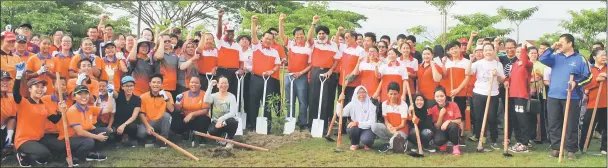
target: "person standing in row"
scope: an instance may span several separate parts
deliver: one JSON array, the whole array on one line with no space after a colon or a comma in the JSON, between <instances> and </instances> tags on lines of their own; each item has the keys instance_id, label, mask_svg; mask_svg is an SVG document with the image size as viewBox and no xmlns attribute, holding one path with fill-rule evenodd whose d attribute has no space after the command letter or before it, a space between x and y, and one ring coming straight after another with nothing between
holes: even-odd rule
<instances>
[{"instance_id":1,"label":"person standing in row","mask_svg":"<svg viewBox=\"0 0 608 168\"><path fill-rule=\"evenodd\" d=\"M24 35L20 34L16 36L16 41L17 43L15 45L14 54L18 56L23 60L21 61L27 62L30 56L34 55L34 53L29 52L27 49L27 39Z\"/></svg>"},{"instance_id":2,"label":"person standing in row","mask_svg":"<svg viewBox=\"0 0 608 168\"><path fill-rule=\"evenodd\" d=\"M506 78L504 83L504 87L509 89L509 111L505 112L505 115L509 115L510 120L508 124L509 126L518 129L518 131L514 131L517 142L509 149L514 152L528 152L528 144L531 137L530 135L534 129L530 123L530 117L536 117L529 114L528 104L530 97L530 87L529 83L530 79L530 75L534 64L529 60L527 48L531 46L525 40L521 47L521 51L518 59L519 60L513 63L510 77Z\"/></svg>"},{"instance_id":3,"label":"person standing in row","mask_svg":"<svg viewBox=\"0 0 608 168\"><path fill-rule=\"evenodd\" d=\"M427 101L427 107L431 107L435 105L434 96L433 97L434 92L434 88L438 86L442 78L443 70L440 65L437 65L436 61L433 60L433 50L428 47L422 50L423 58L423 62L419 65L417 73L417 92L422 94Z\"/></svg>"},{"instance_id":4,"label":"person standing in row","mask_svg":"<svg viewBox=\"0 0 608 168\"><path fill-rule=\"evenodd\" d=\"M216 43L215 39L211 33L201 32L201 39L195 52L201 54L196 63L197 68L200 76L201 82L201 89L206 89L208 85L208 81L207 72L214 76L217 75L217 64L218 56L219 52L218 51L213 44Z\"/></svg>"},{"instance_id":5,"label":"person standing in row","mask_svg":"<svg viewBox=\"0 0 608 168\"><path fill-rule=\"evenodd\" d=\"M542 143L542 142L547 140L546 119L546 107L544 106L546 102L546 88L543 82L544 71L548 68L538 60L540 53L538 48L534 47L527 47L529 59L533 64L533 68L531 72L530 91L531 97L539 99L540 103L541 110L537 112L531 111L532 116L530 119L533 128L532 133L530 137L538 143ZM537 131L539 131L540 135L537 135L536 127L541 129ZM540 140L535 138L540 137Z\"/></svg>"},{"instance_id":6,"label":"person standing in row","mask_svg":"<svg viewBox=\"0 0 608 168\"><path fill-rule=\"evenodd\" d=\"M591 70L593 78L591 82L585 87L585 92L588 93L589 100L586 111L583 117L583 121L581 125L581 135L579 141L579 148L584 151L585 142L587 137L588 129L591 126L598 125L599 131L601 134L600 144L600 148L601 154L606 155L607 147L607 135L608 133L606 129L607 111L606 105L607 103L607 84L605 83L606 79L607 70L606 57L606 51L599 49L595 49L591 55L594 59L594 64ZM597 110L594 123L590 123L593 113L594 108L597 108ZM599 100L595 99L599 93ZM597 107L595 107L596 101L597 103Z\"/></svg>"},{"instance_id":7,"label":"person standing in row","mask_svg":"<svg viewBox=\"0 0 608 168\"><path fill-rule=\"evenodd\" d=\"M560 144L562 136L562 128L566 126L565 148L568 153L568 159L576 159L575 153L578 151L578 123L580 115L580 101L583 97L583 86L587 85L591 80L591 74L587 60L580 54L574 52L575 40L571 34L564 34L560 36L559 42L554 43L552 47L547 48L540 58L540 62L552 68L551 76L550 89L547 100L548 114L547 113L549 135L552 150L551 157L559 157ZM568 90L572 90L571 95L570 107L568 116L564 116L566 101ZM563 120L567 117L571 121L567 125L563 126ZM562 51L553 55L555 49ZM574 76L573 81L570 81L570 76Z\"/></svg>"},{"instance_id":8,"label":"person standing in row","mask_svg":"<svg viewBox=\"0 0 608 168\"><path fill-rule=\"evenodd\" d=\"M256 117L257 119L260 103L259 102L263 97L267 97L270 95L278 95L280 86L278 69L281 62L279 52L271 46L275 38L272 33L268 32L263 33L262 41L259 40L257 34L254 32L257 32L258 16L252 16L251 32L253 53L252 58L253 63L252 68L253 74L251 78L250 97L248 97L252 104L247 111L249 113L247 123L251 123L251 130L256 124ZM271 127L271 119L272 117L270 108L265 108L263 114L263 116L268 118L268 131ZM264 85L267 81L266 90L266 95L263 95ZM267 107L269 102L265 103L264 107Z\"/></svg>"},{"instance_id":9,"label":"person standing in row","mask_svg":"<svg viewBox=\"0 0 608 168\"><path fill-rule=\"evenodd\" d=\"M187 37L183 45L181 53L179 57L179 71L177 71L177 85L176 89L178 93L181 93L190 90L190 79L195 76L199 78L199 85L201 79L199 75L196 62L197 62L201 55L196 53L196 48L198 44L193 41L191 31Z\"/></svg>"},{"instance_id":10,"label":"person standing in row","mask_svg":"<svg viewBox=\"0 0 608 168\"><path fill-rule=\"evenodd\" d=\"M447 96L449 96L448 100L454 102L458 105L460 113L461 120L465 120L466 103L467 99L465 90L470 79L470 76L465 73L470 63L468 59L463 57L462 51L459 43L453 42L446 45L446 50L448 54L449 59L444 57L446 60L443 67L443 78L441 82L442 87L446 89ZM460 128L465 128L464 122L460 122ZM464 141L460 139L460 145L465 145ZM465 136L463 134L459 136Z\"/></svg>"},{"instance_id":11,"label":"person standing in row","mask_svg":"<svg viewBox=\"0 0 608 168\"><path fill-rule=\"evenodd\" d=\"M128 72L128 67L124 64L123 60L116 55L117 54L116 45L112 42L110 41L103 44L102 48L104 51L105 56L103 59L103 67L110 67L110 69L103 69L106 70L111 70L114 75L113 81L111 81L112 83L119 84L123 74ZM109 82L110 78L110 74L104 71L101 75L100 80L104 80ZM119 90L120 90L120 86L118 86L114 89Z\"/></svg>"},{"instance_id":12,"label":"person standing in row","mask_svg":"<svg viewBox=\"0 0 608 168\"><path fill-rule=\"evenodd\" d=\"M239 35L236 39L239 45L240 56L239 61L240 59L240 70L243 70L244 79L242 79L241 87L242 87L241 95L236 96L241 96L240 100L244 100L249 98L250 94L252 70L253 64L253 59L252 61L253 54L253 50L251 47L251 37L248 35ZM239 108L239 110L242 109L247 113L251 105L251 101L241 101L244 108ZM244 127L249 128L250 122ZM247 123L250 120L246 119Z\"/></svg>"},{"instance_id":13,"label":"person standing in row","mask_svg":"<svg viewBox=\"0 0 608 168\"><path fill-rule=\"evenodd\" d=\"M317 115L319 104L321 102L321 117L324 121L329 122L333 116L334 102L330 101L319 102L319 98L322 97L327 100L333 100L335 97L336 88L338 81L344 79L338 79L338 74L333 73L338 69L338 63L341 55L338 50L339 39L336 36L332 42L329 38L330 31L328 27L321 25L317 26L318 21L320 20L320 16L314 16L311 26L308 31L307 41L312 47L311 60L310 81L308 97L309 106L307 128L311 126L313 118ZM324 74L327 79L325 83L323 93L319 92L322 83L318 79L320 74ZM317 37L315 40L312 35L316 33ZM328 126L324 123L324 127Z\"/></svg>"},{"instance_id":14,"label":"person standing in row","mask_svg":"<svg viewBox=\"0 0 608 168\"><path fill-rule=\"evenodd\" d=\"M94 44L92 40L88 38L83 38L81 42L81 46L80 50L77 54L76 56L72 57L72 59L70 62L69 76L70 78L74 78L78 77L78 72L80 71L78 67L80 60L84 59L88 59L91 60L93 68L92 69L87 75L90 75L97 79L101 73L102 67L103 67L103 63L102 59L98 59L101 58L94 54Z\"/></svg>"},{"instance_id":15,"label":"person standing in row","mask_svg":"<svg viewBox=\"0 0 608 168\"><path fill-rule=\"evenodd\" d=\"M342 83L345 81L339 80L339 84L343 86L341 87L346 87L345 92L345 104L348 104L354 93L355 87L361 85L361 78L358 76L359 72L358 68L360 61L366 57L366 52L361 46L357 45L357 39L358 35L355 31L350 31L345 33L345 37L346 45L342 45L339 50L341 53L341 61L340 66L341 70L340 79L346 79L349 81L348 84ZM338 33L341 34L340 30Z\"/></svg>"},{"instance_id":16,"label":"person standing in row","mask_svg":"<svg viewBox=\"0 0 608 168\"><path fill-rule=\"evenodd\" d=\"M153 46L153 43L149 41L144 38L142 38L137 41L136 47L133 47L128 57L129 63L129 70L126 74L131 76L135 79L135 83L139 83L139 85L135 85L134 92L134 96L139 96L144 93L150 91L149 85L146 85L149 81L151 74L154 74L155 70L155 65L152 64L152 60L148 56Z\"/></svg>"},{"instance_id":17,"label":"person standing in row","mask_svg":"<svg viewBox=\"0 0 608 168\"><path fill-rule=\"evenodd\" d=\"M59 67L58 72L60 72L60 76L65 78L68 79L69 77L69 68L71 61L72 58L74 54L72 50L72 38L73 37L66 35L61 38L61 46L57 51L52 53L53 57L53 58L57 64L58 65L55 65Z\"/></svg>"},{"instance_id":18,"label":"person standing in row","mask_svg":"<svg viewBox=\"0 0 608 168\"><path fill-rule=\"evenodd\" d=\"M155 60L158 64L158 68L157 72L163 75L163 90L167 91L171 93L171 95L175 96L179 94L176 89L177 87L177 74L179 70L179 59L176 54L175 56L174 49L171 44L171 40L169 34L162 34L159 38L161 41L158 47L154 56Z\"/></svg>"},{"instance_id":19,"label":"person standing in row","mask_svg":"<svg viewBox=\"0 0 608 168\"><path fill-rule=\"evenodd\" d=\"M217 32L215 42L216 47L218 51L217 62L217 76L223 76L227 78L231 86L228 91L234 95L237 95L237 91L238 87L236 87L238 81L236 77L236 72L241 76L244 72L240 71L240 56L241 54L240 49L240 45L234 41L234 33L235 35L234 25L228 25L225 27L225 34L223 34L222 29L224 29L222 25L222 18L224 13L224 9L219 9L218 14L217 28Z\"/></svg>"},{"instance_id":20,"label":"person standing in row","mask_svg":"<svg viewBox=\"0 0 608 168\"><path fill-rule=\"evenodd\" d=\"M300 27L296 27L293 31L294 40L289 40L285 33L284 26L285 14L281 14L279 20L279 36L285 44L284 44L287 48L289 53L288 66L288 73L292 73L292 76L286 75L284 79L285 99L289 101L291 96L298 99L299 111L298 118L296 124L301 128L305 128L307 124L307 115L309 99L308 96L308 90L309 86L308 82L308 73L311 68L311 48L304 33L304 29ZM289 102L290 105L293 112L290 116L295 116L296 108L296 102ZM289 92L292 84L294 93ZM312 77L312 81L318 78ZM291 82L290 78L293 78L293 82Z\"/></svg>"},{"instance_id":21,"label":"person standing in row","mask_svg":"<svg viewBox=\"0 0 608 168\"><path fill-rule=\"evenodd\" d=\"M35 56L29 57L29 58L26 64L27 79L36 78L46 81L48 89L45 92L45 96L50 94L54 91L54 87L51 80L55 78L55 72L58 72L59 67L48 51L51 44L51 42L49 38L46 37L41 39L40 46L40 52Z\"/></svg>"},{"instance_id":22,"label":"person standing in row","mask_svg":"<svg viewBox=\"0 0 608 168\"><path fill-rule=\"evenodd\" d=\"M417 77L417 73L419 66L419 61L412 53L412 46L407 43L401 43L398 47L399 54L397 55L400 55L398 59L399 63L404 65L404 66L407 70L407 84L410 89L410 92L416 92L415 87L416 89L415 85ZM407 94L403 94L402 97L403 100L409 100L409 97L404 96ZM406 101L407 104L410 101Z\"/></svg>"}]
</instances>

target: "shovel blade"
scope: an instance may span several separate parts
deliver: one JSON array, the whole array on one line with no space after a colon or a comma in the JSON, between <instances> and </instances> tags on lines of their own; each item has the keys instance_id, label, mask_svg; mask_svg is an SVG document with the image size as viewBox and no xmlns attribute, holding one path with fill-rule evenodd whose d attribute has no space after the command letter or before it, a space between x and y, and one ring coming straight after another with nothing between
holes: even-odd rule
<instances>
[{"instance_id":1,"label":"shovel blade","mask_svg":"<svg viewBox=\"0 0 608 168\"><path fill-rule=\"evenodd\" d=\"M312 137L319 138L321 138L322 137L324 124L323 123L324 121L320 119L313 119L312 128L311 126L311 131Z\"/></svg>"},{"instance_id":2,"label":"shovel blade","mask_svg":"<svg viewBox=\"0 0 608 168\"><path fill-rule=\"evenodd\" d=\"M288 135L294 132L295 131L296 119L292 117L288 117L286 118L287 122L285 124L284 128L284 132L282 132L286 135Z\"/></svg>"},{"instance_id":3,"label":"shovel blade","mask_svg":"<svg viewBox=\"0 0 608 168\"><path fill-rule=\"evenodd\" d=\"M242 130L245 130L247 125L246 123L247 119L247 113L241 112L240 112L236 114L240 116L240 121L238 122L242 123Z\"/></svg>"},{"instance_id":4,"label":"shovel blade","mask_svg":"<svg viewBox=\"0 0 608 168\"><path fill-rule=\"evenodd\" d=\"M256 120L256 133L261 134L262 134L266 135L268 130L267 131L268 121L266 117L257 117Z\"/></svg>"},{"instance_id":5,"label":"shovel blade","mask_svg":"<svg viewBox=\"0 0 608 168\"><path fill-rule=\"evenodd\" d=\"M237 117L233 117L238 121L238 124L237 129L235 135L243 135L243 124L241 120L242 120L240 116L238 114Z\"/></svg>"}]
</instances>

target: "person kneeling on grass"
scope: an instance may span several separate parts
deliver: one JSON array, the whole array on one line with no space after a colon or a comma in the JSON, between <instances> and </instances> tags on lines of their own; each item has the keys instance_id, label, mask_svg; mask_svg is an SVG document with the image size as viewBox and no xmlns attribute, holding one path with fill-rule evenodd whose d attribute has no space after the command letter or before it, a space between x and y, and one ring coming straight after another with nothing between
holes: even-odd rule
<instances>
[{"instance_id":1,"label":"person kneeling on grass","mask_svg":"<svg viewBox=\"0 0 608 168\"><path fill-rule=\"evenodd\" d=\"M452 154L457 156L461 155L459 143L459 139L461 131L460 125L461 121L461 115L460 110L457 104L446 100L446 95L445 90L442 86L438 86L434 94L435 100L438 103L428 111L432 118L435 128L435 133L433 141L435 146L439 146L439 150L442 152L447 152L447 142L450 141L453 145Z\"/></svg>"},{"instance_id":2,"label":"person kneeling on grass","mask_svg":"<svg viewBox=\"0 0 608 168\"><path fill-rule=\"evenodd\" d=\"M174 112L174 106L171 93L163 90L162 91L163 77L161 74L155 74L151 76L149 81L150 91L145 93L140 96L141 100L141 110L139 114L142 123L138 127L137 137L140 139L145 139L149 135L155 132L155 129L160 129L161 136L167 139L170 131L170 123L171 117L168 112ZM157 143L161 149L166 149L166 143L161 141L157 141ZM145 142L145 147L151 147L155 146L150 141Z\"/></svg>"},{"instance_id":3,"label":"person kneeling on grass","mask_svg":"<svg viewBox=\"0 0 608 168\"><path fill-rule=\"evenodd\" d=\"M124 146L136 147L138 145L136 136L137 132L137 123L135 122L138 118L139 112L141 109L141 99L137 96L134 95L135 79L131 76L124 76L121 80L122 85L118 94L115 98L115 105L117 110L114 116L114 121L111 126L116 129L114 132L117 139L119 139Z\"/></svg>"},{"instance_id":4,"label":"person kneeling on grass","mask_svg":"<svg viewBox=\"0 0 608 168\"><path fill-rule=\"evenodd\" d=\"M400 99L400 88L399 84L395 82L390 82L387 88L388 90L388 100L382 103L382 115L384 118L384 124L380 123L374 123L372 126L372 130L374 134L383 140L389 140L389 142L384 145L380 152L386 152L390 149L398 146L393 146L393 144L404 144L404 150L408 149L407 148L407 142L396 143L394 141L399 136L405 141L407 138L407 126L406 121L408 117L408 105L404 101Z\"/></svg>"},{"instance_id":5,"label":"person kneeling on grass","mask_svg":"<svg viewBox=\"0 0 608 168\"><path fill-rule=\"evenodd\" d=\"M361 142L364 146L364 150L369 150L374 142L375 136L371 129L372 124L374 124L376 120L376 107L371 101L367 91L364 86L359 86L355 89L355 93L352 98L348 105L344 106L343 112L344 116L348 116L349 120L346 131L349 134L351 142L350 150L357 150ZM344 95L340 95L340 100L344 100Z\"/></svg>"},{"instance_id":6,"label":"person kneeling on grass","mask_svg":"<svg viewBox=\"0 0 608 168\"><path fill-rule=\"evenodd\" d=\"M193 131L197 131L202 133L206 133L211 120L208 115L209 105L203 102L203 99L206 94L206 91L201 91L200 86L200 80L199 76L192 76L189 81L190 90L182 93L176 96L175 107L177 113L172 113L171 129L174 133L178 134L182 134L187 133L188 139L192 143L192 147L196 146L200 143L201 139L199 136L195 135Z\"/></svg>"},{"instance_id":7,"label":"person kneeling on grass","mask_svg":"<svg viewBox=\"0 0 608 168\"><path fill-rule=\"evenodd\" d=\"M220 136L227 139L232 140L237 130L238 126L238 122L234 118L237 113L237 105L235 96L232 93L228 92L229 82L227 78L223 76L219 76L219 84L217 80L212 80L205 93L204 99L204 103L208 104L213 105L213 111L211 115L212 120L211 124L209 128L209 134L216 136ZM213 87L217 85L219 92L211 94ZM227 149L232 149L233 144L229 143L225 145ZM226 134L226 136L222 135Z\"/></svg>"},{"instance_id":8,"label":"person kneeling on grass","mask_svg":"<svg viewBox=\"0 0 608 168\"><path fill-rule=\"evenodd\" d=\"M105 142L108 138L108 129L105 127L95 127L92 122L97 119L93 116L97 116L104 113L109 113L114 110L114 104L113 97L110 97L107 104L103 109L99 107L88 105L90 97L91 99L89 89L84 85L78 85L73 92L75 96L74 98L75 104L68 108L65 114L68 123L67 136L70 137L70 144L74 158L74 164L76 164L82 159L86 159L86 161L102 161L108 158L98 152L102 142ZM108 94L112 95L114 91L113 85L109 84L107 87ZM63 140L66 134L63 129L60 129L60 133L59 140Z\"/></svg>"},{"instance_id":9,"label":"person kneeling on grass","mask_svg":"<svg viewBox=\"0 0 608 168\"><path fill-rule=\"evenodd\" d=\"M430 151L428 152L434 153L436 149L429 148L429 143L433 137L433 130L434 130L431 116L428 115L428 109L426 106L426 101L422 94L413 94L414 104L409 107L410 111L413 111L416 117L411 121L418 120L414 122L408 122L410 129L409 135L408 137L408 141L414 143L412 144L417 144L417 141L414 124L415 124L419 127L419 131L421 144L425 150ZM417 152L417 148L411 148L412 152Z\"/></svg>"},{"instance_id":10,"label":"person kneeling on grass","mask_svg":"<svg viewBox=\"0 0 608 168\"><path fill-rule=\"evenodd\" d=\"M0 109L0 126L2 127L0 130L0 150L1 160L4 161L9 153L7 151L12 150L12 144L15 127L15 118L17 111L17 104L14 102L13 97L8 95L9 89L9 84L12 79L7 71L1 70L0 75L1 84L0 99L1 104Z\"/></svg>"},{"instance_id":11,"label":"person kneeling on grass","mask_svg":"<svg viewBox=\"0 0 608 168\"><path fill-rule=\"evenodd\" d=\"M114 95L109 96L107 87L108 83L107 81L102 80L98 82L99 84L99 92L98 99L94 102L94 106L97 107L102 108L102 109L106 107L109 101L115 101L114 96ZM97 121L94 123L95 127L103 127L107 128L108 132L109 133L113 133L114 129L111 127L113 124L114 119L114 115L116 111L116 106L114 105L113 109L107 113L100 113L99 116L95 116ZM114 138L113 139L113 135L108 142L112 143L116 142ZM114 92L115 95L118 92ZM115 102L113 103L116 104Z\"/></svg>"}]
</instances>

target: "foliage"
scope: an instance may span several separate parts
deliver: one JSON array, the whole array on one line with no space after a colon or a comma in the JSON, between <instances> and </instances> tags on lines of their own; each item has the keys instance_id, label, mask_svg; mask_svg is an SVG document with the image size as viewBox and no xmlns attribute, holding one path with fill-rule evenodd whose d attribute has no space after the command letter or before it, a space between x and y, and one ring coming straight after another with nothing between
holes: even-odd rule
<instances>
[{"instance_id":1,"label":"foliage","mask_svg":"<svg viewBox=\"0 0 608 168\"><path fill-rule=\"evenodd\" d=\"M569 11L569 13L572 17L568 20L563 20L560 26L564 27L568 31L581 36L581 41L577 42L580 47L586 48L590 48L592 43L596 40L597 35L602 32L606 31L607 27L606 8L600 8L596 9L585 9L578 11Z\"/></svg>"},{"instance_id":2,"label":"foliage","mask_svg":"<svg viewBox=\"0 0 608 168\"><path fill-rule=\"evenodd\" d=\"M542 42L546 42L550 44L550 45L559 40L559 36L563 33L559 32L556 32L552 33L547 33L543 34L536 42L538 47Z\"/></svg>"},{"instance_id":3,"label":"foliage","mask_svg":"<svg viewBox=\"0 0 608 168\"><path fill-rule=\"evenodd\" d=\"M241 16L244 18L241 27L240 34L250 34L251 16L256 15L259 17L258 24L262 26L262 31L264 31L271 27L278 28L279 17L280 13L285 13L287 16L285 20L285 29L286 33L289 37L293 37L291 31L296 27L302 27L307 31L311 24L313 16L319 15L321 18L317 25L322 25L327 26L330 30L330 32L335 34L339 26L343 26L347 30L353 30L362 26L357 21L366 20L368 17L350 11L332 10L328 9L328 2L307 2L306 7L296 9L284 8L277 8L277 13L271 14L265 14L252 12L244 10L240 11Z\"/></svg>"},{"instance_id":4,"label":"foliage","mask_svg":"<svg viewBox=\"0 0 608 168\"><path fill-rule=\"evenodd\" d=\"M454 1L442 0L429 0L424 2L426 3L437 8L441 12L442 16L443 14L447 14L447 12L455 3Z\"/></svg>"},{"instance_id":5,"label":"foliage","mask_svg":"<svg viewBox=\"0 0 608 168\"><path fill-rule=\"evenodd\" d=\"M512 9L508 9L501 6L497 10L498 14L503 17L510 21L511 23L515 23L517 27L517 41L519 41L519 27L521 23L531 17L533 13L534 13L539 10L538 6L533 7L518 11Z\"/></svg>"},{"instance_id":6,"label":"foliage","mask_svg":"<svg viewBox=\"0 0 608 168\"><path fill-rule=\"evenodd\" d=\"M288 112L288 107L287 103L282 102L283 99L281 98L280 94L271 94L266 97L267 105L265 108L270 109L272 117L273 118L271 122L272 124L271 132L274 134L281 135L283 134L284 125L286 122L284 116L286 116Z\"/></svg>"},{"instance_id":7,"label":"foliage","mask_svg":"<svg viewBox=\"0 0 608 168\"><path fill-rule=\"evenodd\" d=\"M14 29L23 22L28 22L32 23L34 34L51 35L56 30L62 30L72 35L74 39L73 46L78 48L80 39L86 36L87 28L92 26L96 27L99 22L99 17L103 12L102 8L93 4L85 2L79 2L65 3L61 1L38 1L34 2L24 1L3 1L2 4L0 27L5 27L6 24L12 24ZM113 25L115 34L118 33L130 33L129 22L127 17L122 17L117 20L106 22Z\"/></svg>"},{"instance_id":8,"label":"foliage","mask_svg":"<svg viewBox=\"0 0 608 168\"><path fill-rule=\"evenodd\" d=\"M417 25L419 26L415 26L405 30L412 35L422 37L427 41L433 41L437 38L430 33L429 34L427 27L422 25Z\"/></svg>"}]
</instances>

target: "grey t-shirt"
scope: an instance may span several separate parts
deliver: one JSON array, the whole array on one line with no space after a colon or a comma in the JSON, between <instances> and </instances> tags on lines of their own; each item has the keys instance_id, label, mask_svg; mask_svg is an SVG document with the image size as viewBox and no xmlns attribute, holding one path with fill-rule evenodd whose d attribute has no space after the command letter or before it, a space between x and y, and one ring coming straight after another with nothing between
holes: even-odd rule
<instances>
[{"instance_id":1,"label":"grey t-shirt","mask_svg":"<svg viewBox=\"0 0 608 168\"><path fill-rule=\"evenodd\" d=\"M218 122L222 122L230 118L232 118L236 116L237 110L238 105L237 107L236 99L234 95L228 92L225 94L229 94L223 99L220 98L219 92L211 94L213 87L209 86L205 94L204 101L206 103L212 105L213 109L213 110L211 114L212 120L216 120Z\"/></svg>"},{"instance_id":2,"label":"grey t-shirt","mask_svg":"<svg viewBox=\"0 0 608 168\"><path fill-rule=\"evenodd\" d=\"M198 72L196 68L196 64L194 61L187 69L183 70L181 70L181 69L177 71L177 82L178 86L184 87L187 88L187 83L192 76L198 76ZM182 64L183 64L188 61L188 58L185 56L183 55L179 57L178 69Z\"/></svg>"}]
</instances>

